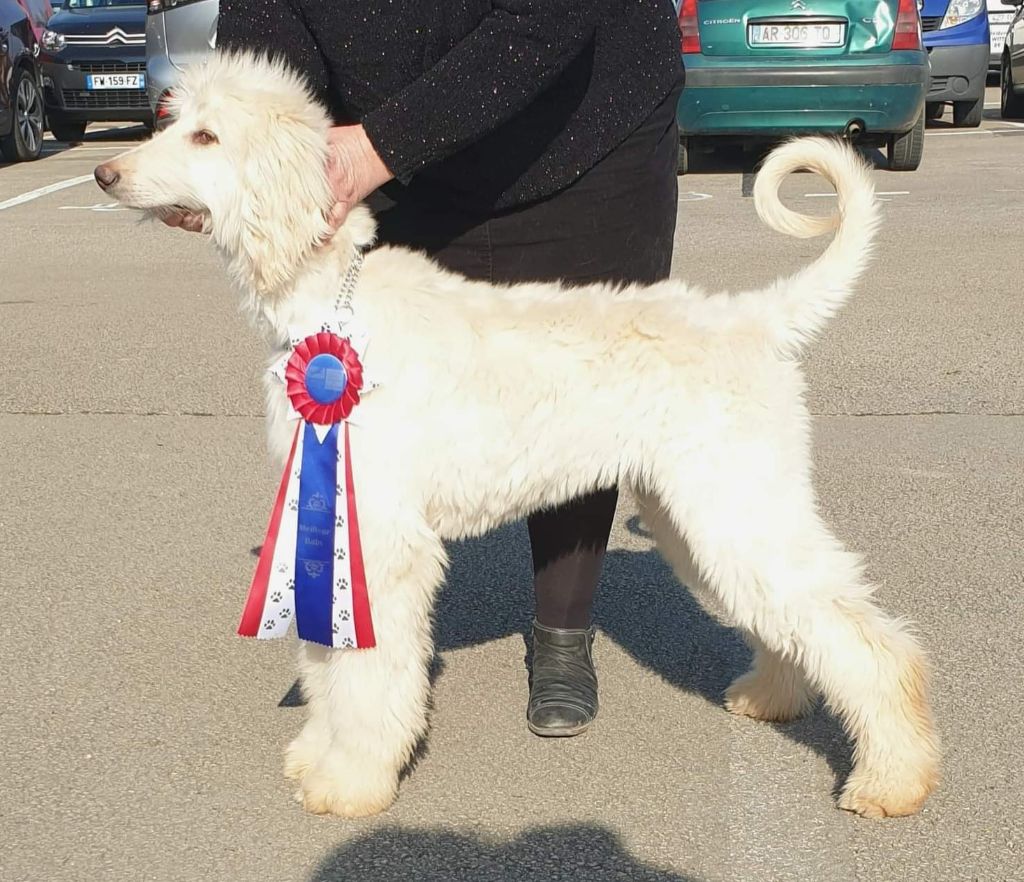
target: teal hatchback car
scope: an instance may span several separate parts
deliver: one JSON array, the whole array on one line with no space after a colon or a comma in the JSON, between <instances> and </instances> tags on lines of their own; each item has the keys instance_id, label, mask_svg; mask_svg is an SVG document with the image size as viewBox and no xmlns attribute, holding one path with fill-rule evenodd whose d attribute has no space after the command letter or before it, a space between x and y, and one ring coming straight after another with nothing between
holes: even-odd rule
<instances>
[{"instance_id":1,"label":"teal hatchback car","mask_svg":"<svg viewBox=\"0 0 1024 882\"><path fill-rule=\"evenodd\" d=\"M685 173L695 142L711 138L772 139L806 133L838 133L867 146L885 147L891 170L914 171L920 164L924 147L925 99L929 78L929 62L923 43L918 0L676 0L686 81L677 109L681 135L680 172Z\"/></svg>"}]
</instances>

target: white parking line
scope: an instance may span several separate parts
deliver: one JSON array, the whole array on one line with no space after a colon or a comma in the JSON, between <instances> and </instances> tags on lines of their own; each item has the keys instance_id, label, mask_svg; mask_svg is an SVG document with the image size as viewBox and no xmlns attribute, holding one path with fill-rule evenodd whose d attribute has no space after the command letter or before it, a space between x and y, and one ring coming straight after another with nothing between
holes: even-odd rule
<instances>
[{"instance_id":1,"label":"white parking line","mask_svg":"<svg viewBox=\"0 0 1024 882\"><path fill-rule=\"evenodd\" d=\"M876 191L876 195L880 197L896 196L909 195L909 191ZM837 194L834 192L826 192L822 193L808 193L804 194L805 197L814 198L835 198Z\"/></svg>"},{"instance_id":2,"label":"white parking line","mask_svg":"<svg viewBox=\"0 0 1024 882\"><path fill-rule=\"evenodd\" d=\"M71 153L75 154L85 151L97 151L126 150L129 148L124 144L96 145L80 145L70 148L58 146L49 142L44 142L43 151L50 154L63 153Z\"/></svg>"},{"instance_id":3,"label":"white parking line","mask_svg":"<svg viewBox=\"0 0 1024 882\"><path fill-rule=\"evenodd\" d=\"M0 203L0 210L5 210L25 203L49 194L90 181L94 179L93 174L88 174L47 185L12 198Z\"/></svg>"},{"instance_id":4,"label":"white parking line","mask_svg":"<svg viewBox=\"0 0 1024 882\"><path fill-rule=\"evenodd\" d=\"M85 210L99 212L123 212L131 210L123 207L118 203L98 203L86 206L59 206L57 210Z\"/></svg>"},{"instance_id":5,"label":"white parking line","mask_svg":"<svg viewBox=\"0 0 1024 882\"><path fill-rule=\"evenodd\" d=\"M1015 128L993 129L979 129L952 131L929 131L925 134L930 137L949 136L996 135L1017 135L1024 134L1020 127L1024 128L1024 125L1017 123L1010 123L1006 121L1000 121L1005 125L1011 125Z\"/></svg>"}]
</instances>

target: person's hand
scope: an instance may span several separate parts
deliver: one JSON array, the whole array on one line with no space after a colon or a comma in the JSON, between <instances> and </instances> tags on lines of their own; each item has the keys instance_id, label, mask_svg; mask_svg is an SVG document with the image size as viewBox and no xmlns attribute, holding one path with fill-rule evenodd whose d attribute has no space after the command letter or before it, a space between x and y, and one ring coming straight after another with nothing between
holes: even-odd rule
<instances>
[{"instance_id":1,"label":"person's hand","mask_svg":"<svg viewBox=\"0 0 1024 882\"><path fill-rule=\"evenodd\" d=\"M391 179L393 175L380 157L361 125L348 125L330 128L328 132L330 151L327 169L330 186L335 202L326 215L332 236L344 222L349 212L360 202L376 189Z\"/></svg>"}]
</instances>

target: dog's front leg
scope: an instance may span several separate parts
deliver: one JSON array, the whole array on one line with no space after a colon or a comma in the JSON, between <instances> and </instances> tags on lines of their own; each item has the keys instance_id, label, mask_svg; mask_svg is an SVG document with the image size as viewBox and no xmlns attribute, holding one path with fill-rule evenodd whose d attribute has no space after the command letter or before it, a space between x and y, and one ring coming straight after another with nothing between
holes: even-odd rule
<instances>
[{"instance_id":1,"label":"dog's front leg","mask_svg":"<svg viewBox=\"0 0 1024 882\"><path fill-rule=\"evenodd\" d=\"M428 674L432 652L431 610L436 590L443 575L443 545L421 525L404 531L393 521L378 530L369 517L362 534L376 643L371 650L332 649L308 643L302 645L300 660L303 688L309 704L310 720L286 753L286 773L301 780L300 798L306 810L353 818L376 814L388 808L397 796L399 776L427 728Z\"/></svg>"}]
</instances>

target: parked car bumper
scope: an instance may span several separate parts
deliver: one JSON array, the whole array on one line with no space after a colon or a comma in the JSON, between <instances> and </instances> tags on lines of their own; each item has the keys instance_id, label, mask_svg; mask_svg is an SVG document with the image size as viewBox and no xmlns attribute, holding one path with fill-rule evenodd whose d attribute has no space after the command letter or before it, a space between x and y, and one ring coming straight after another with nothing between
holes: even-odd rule
<instances>
[{"instance_id":1,"label":"parked car bumper","mask_svg":"<svg viewBox=\"0 0 1024 882\"><path fill-rule=\"evenodd\" d=\"M935 46L929 49L931 73L927 96L928 102L959 101L974 101L984 96L991 48L986 44Z\"/></svg>"},{"instance_id":2,"label":"parked car bumper","mask_svg":"<svg viewBox=\"0 0 1024 882\"><path fill-rule=\"evenodd\" d=\"M834 65L781 65L711 62L686 60L686 80L677 115L682 135L762 134L768 136L813 132L844 132L852 121L860 124L867 133L900 133L911 129L922 110L928 74L923 53L911 53L907 63L866 63Z\"/></svg>"},{"instance_id":3,"label":"parked car bumper","mask_svg":"<svg viewBox=\"0 0 1024 882\"><path fill-rule=\"evenodd\" d=\"M144 73L144 62L140 59L110 60L108 55L102 62L85 60L65 61L44 61L41 66L45 105L48 116L74 122L108 121L151 122L152 115L144 89L116 89L91 91L87 87L87 76L91 73L106 71L117 73ZM100 63L108 66L99 68Z\"/></svg>"}]
</instances>

